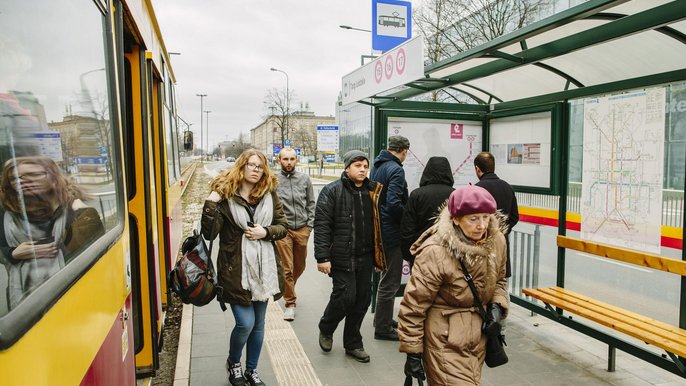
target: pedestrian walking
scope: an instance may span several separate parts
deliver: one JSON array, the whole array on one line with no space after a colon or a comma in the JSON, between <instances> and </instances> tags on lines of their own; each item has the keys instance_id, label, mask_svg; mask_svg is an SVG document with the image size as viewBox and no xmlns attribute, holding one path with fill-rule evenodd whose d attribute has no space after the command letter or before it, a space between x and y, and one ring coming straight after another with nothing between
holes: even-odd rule
<instances>
[{"instance_id":1,"label":"pedestrian walking","mask_svg":"<svg viewBox=\"0 0 686 386\"><path fill-rule=\"evenodd\" d=\"M369 362L370 358L364 348L360 327L371 301L371 282L373 269L386 270L386 263L381 242L379 215L379 201L382 185L368 179L369 161L366 154L357 150L351 150L344 155L345 170L339 179L325 186L320 193L316 204L314 234L314 247L318 270L332 278L332 290L328 304L319 323L319 345L324 352L332 351L333 335L339 323L345 318L343 341L345 353L360 362Z\"/></svg>"},{"instance_id":2,"label":"pedestrian walking","mask_svg":"<svg viewBox=\"0 0 686 386\"><path fill-rule=\"evenodd\" d=\"M282 262L284 273L284 299L285 303L284 320L291 321L295 320L296 302L296 294L295 287L298 279L304 271L306 266L307 248L309 236L314 225L315 203L312 184L309 176L295 170L298 160L294 148L286 147L279 152L278 159L282 170L278 174L279 184L277 188L277 193L283 206L283 210L287 220L287 233L285 237L275 242Z\"/></svg>"},{"instance_id":3,"label":"pedestrian walking","mask_svg":"<svg viewBox=\"0 0 686 386\"><path fill-rule=\"evenodd\" d=\"M382 239L388 267L386 271L382 273L377 292L376 312L374 317L375 339L397 341L398 337L396 332L397 322L393 319L394 311L395 296L400 286L402 275L403 256L401 248L400 228L404 209L408 198L408 189L402 164L406 159L410 146L409 140L402 136L390 136L387 149L381 151L374 161L374 167L371 173L371 179L379 182L383 185L380 204Z\"/></svg>"},{"instance_id":4,"label":"pedestrian walking","mask_svg":"<svg viewBox=\"0 0 686 386\"><path fill-rule=\"evenodd\" d=\"M480 181L475 184L485 189L494 197L497 204L497 209L507 216L507 229L504 231L507 250L506 277L511 277L511 271L509 237L510 232L519 221L519 216L517 200L514 191L508 182L499 178L495 173L495 157L489 152L481 152L475 158L474 162L476 174Z\"/></svg>"},{"instance_id":5,"label":"pedestrian walking","mask_svg":"<svg viewBox=\"0 0 686 386\"><path fill-rule=\"evenodd\" d=\"M265 155L253 149L242 152L233 167L222 173L212 181L210 194L204 204L202 218L202 234L211 241L219 234L219 253L217 259L217 272L219 285L222 289L218 294L218 301L229 304L235 320L235 326L231 333L226 367L230 385L264 385L256 371L263 343L266 311L269 298L279 299L283 291L283 273L279 256L272 241L285 237L287 220L283 213L282 205L276 193L277 179L268 167ZM244 346L246 350L246 371L242 371L240 362Z\"/></svg>"},{"instance_id":6,"label":"pedestrian walking","mask_svg":"<svg viewBox=\"0 0 686 386\"><path fill-rule=\"evenodd\" d=\"M421 235L433 225L439 211L453 191L454 180L448 159L444 157L431 157L427 162L422 174L418 188L412 191L404 210L401 225L401 241L403 257L412 266L414 262L414 257L410 252L410 247Z\"/></svg>"},{"instance_id":7,"label":"pedestrian walking","mask_svg":"<svg viewBox=\"0 0 686 386\"><path fill-rule=\"evenodd\" d=\"M507 316L509 305L505 275L506 249L503 231L506 225L502 216L496 214L496 202L489 192L479 186L468 185L459 188L450 195L447 206L442 209L434 226L412 245L412 253L417 257L400 306L399 321L400 351L408 354L404 369L406 376L422 379L426 376L429 385L481 385L481 372L485 358L486 336L482 330L498 332L501 320ZM488 322L484 322L476 306L474 295L467 280L472 279L480 298L487 307Z\"/></svg>"}]
</instances>

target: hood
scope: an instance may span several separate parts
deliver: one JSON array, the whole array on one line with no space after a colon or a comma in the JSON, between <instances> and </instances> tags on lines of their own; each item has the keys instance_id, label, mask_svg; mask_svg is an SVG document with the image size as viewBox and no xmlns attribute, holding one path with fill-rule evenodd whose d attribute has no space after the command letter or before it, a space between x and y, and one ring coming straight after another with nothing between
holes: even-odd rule
<instances>
[{"instance_id":1,"label":"hood","mask_svg":"<svg viewBox=\"0 0 686 386\"><path fill-rule=\"evenodd\" d=\"M436 156L429 159L425 167L420 180L419 187L432 184L441 184L451 186L454 184L454 180L448 159L445 157L438 157Z\"/></svg>"},{"instance_id":2,"label":"hood","mask_svg":"<svg viewBox=\"0 0 686 386\"><path fill-rule=\"evenodd\" d=\"M493 293L495 287L497 271L496 266L497 261L496 250L496 239L502 234L504 238L504 232L507 228L506 216L499 212L491 215L486 236L482 241L475 242L466 237L459 227L455 226L447 206L443 206L433 226L423 233L410 249L411 255L418 256L426 248L431 245L439 245L445 248L449 254L455 257L463 257L467 267L471 267L483 259L488 259L487 268L488 284L486 289L488 293Z\"/></svg>"},{"instance_id":3,"label":"hood","mask_svg":"<svg viewBox=\"0 0 686 386\"><path fill-rule=\"evenodd\" d=\"M374 160L373 163L374 168L379 168L382 164L386 162L393 161L397 163L401 166L402 166L402 164L399 159L394 155L384 149L379 154Z\"/></svg>"}]
</instances>

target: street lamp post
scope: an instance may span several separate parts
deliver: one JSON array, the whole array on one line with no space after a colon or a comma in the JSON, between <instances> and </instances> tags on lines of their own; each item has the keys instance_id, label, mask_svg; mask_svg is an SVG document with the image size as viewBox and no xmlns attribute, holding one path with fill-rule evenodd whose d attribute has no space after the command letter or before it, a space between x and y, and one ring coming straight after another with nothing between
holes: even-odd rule
<instances>
[{"instance_id":1,"label":"street lamp post","mask_svg":"<svg viewBox=\"0 0 686 386\"><path fill-rule=\"evenodd\" d=\"M201 164L203 161L204 156L203 153L203 105L203 101L204 97L207 97L207 94L196 94L196 96L199 96L201 100L201 110L200 108L201 114L201 126L200 130L201 138L200 144L201 156Z\"/></svg>"},{"instance_id":2,"label":"street lamp post","mask_svg":"<svg viewBox=\"0 0 686 386\"><path fill-rule=\"evenodd\" d=\"M285 71L274 68L270 68L271 71L279 72L283 73L286 77L287 84L286 95L286 116L285 121L286 135L286 139L289 139L289 127L288 123L289 117L289 103L290 105L289 96L289 79L288 75ZM282 145L284 145L283 142Z\"/></svg>"},{"instance_id":3,"label":"street lamp post","mask_svg":"<svg viewBox=\"0 0 686 386\"><path fill-rule=\"evenodd\" d=\"M208 152L208 153L210 152L209 141L209 113L213 112L211 111L208 110L204 111L206 114L206 126L205 124L206 130L206 141Z\"/></svg>"}]
</instances>

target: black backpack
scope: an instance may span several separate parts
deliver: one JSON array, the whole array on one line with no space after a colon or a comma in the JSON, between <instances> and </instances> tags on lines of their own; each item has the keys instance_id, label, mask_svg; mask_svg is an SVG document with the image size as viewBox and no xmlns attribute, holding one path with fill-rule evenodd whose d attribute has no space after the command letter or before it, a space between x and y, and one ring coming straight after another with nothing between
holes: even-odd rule
<instances>
[{"instance_id":1,"label":"black backpack","mask_svg":"<svg viewBox=\"0 0 686 386\"><path fill-rule=\"evenodd\" d=\"M174 268L169 272L168 281L171 290L178 295L184 304L192 304L196 306L203 306L207 304L216 297L218 286L216 272L211 259L212 242L211 241L209 251L201 234L194 230L192 235L185 239L182 245L182 257L177 260Z\"/></svg>"}]
</instances>

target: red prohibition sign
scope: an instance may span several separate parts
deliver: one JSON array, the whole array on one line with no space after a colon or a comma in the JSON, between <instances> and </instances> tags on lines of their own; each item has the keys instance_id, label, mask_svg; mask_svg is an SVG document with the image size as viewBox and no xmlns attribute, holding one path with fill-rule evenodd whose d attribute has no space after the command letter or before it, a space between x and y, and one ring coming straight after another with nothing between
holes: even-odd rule
<instances>
[{"instance_id":1,"label":"red prohibition sign","mask_svg":"<svg viewBox=\"0 0 686 386\"><path fill-rule=\"evenodd\" d=\"M387 79L391 78L393 74L393 70L394 66L393 59L392 55L389 54L386 58L385 63L385 74Z\"/></svg>"},{"instance_id":2,"label":"red prohibition sign","mask_svg":"<svg viewBox=\"0 0 686 386\"><path fill-rule=\"evenodd\" d=\"M381 82L383 77L383 70L381 61L380 60L375 63L375 75L374 73L375 80L377 84Z\"/></svg>"},{"instance_id":3,"label":"red prohibition sign","mask_svg":"<svg viewBox=\"0 0 686 386\"><path fill-rule=\"evenodd\" d=\"M396 71L398 75L402 75L404 71L406 63L406 55L403 47L398 51L396 59Z\"/></svg>"}]
</instances>

